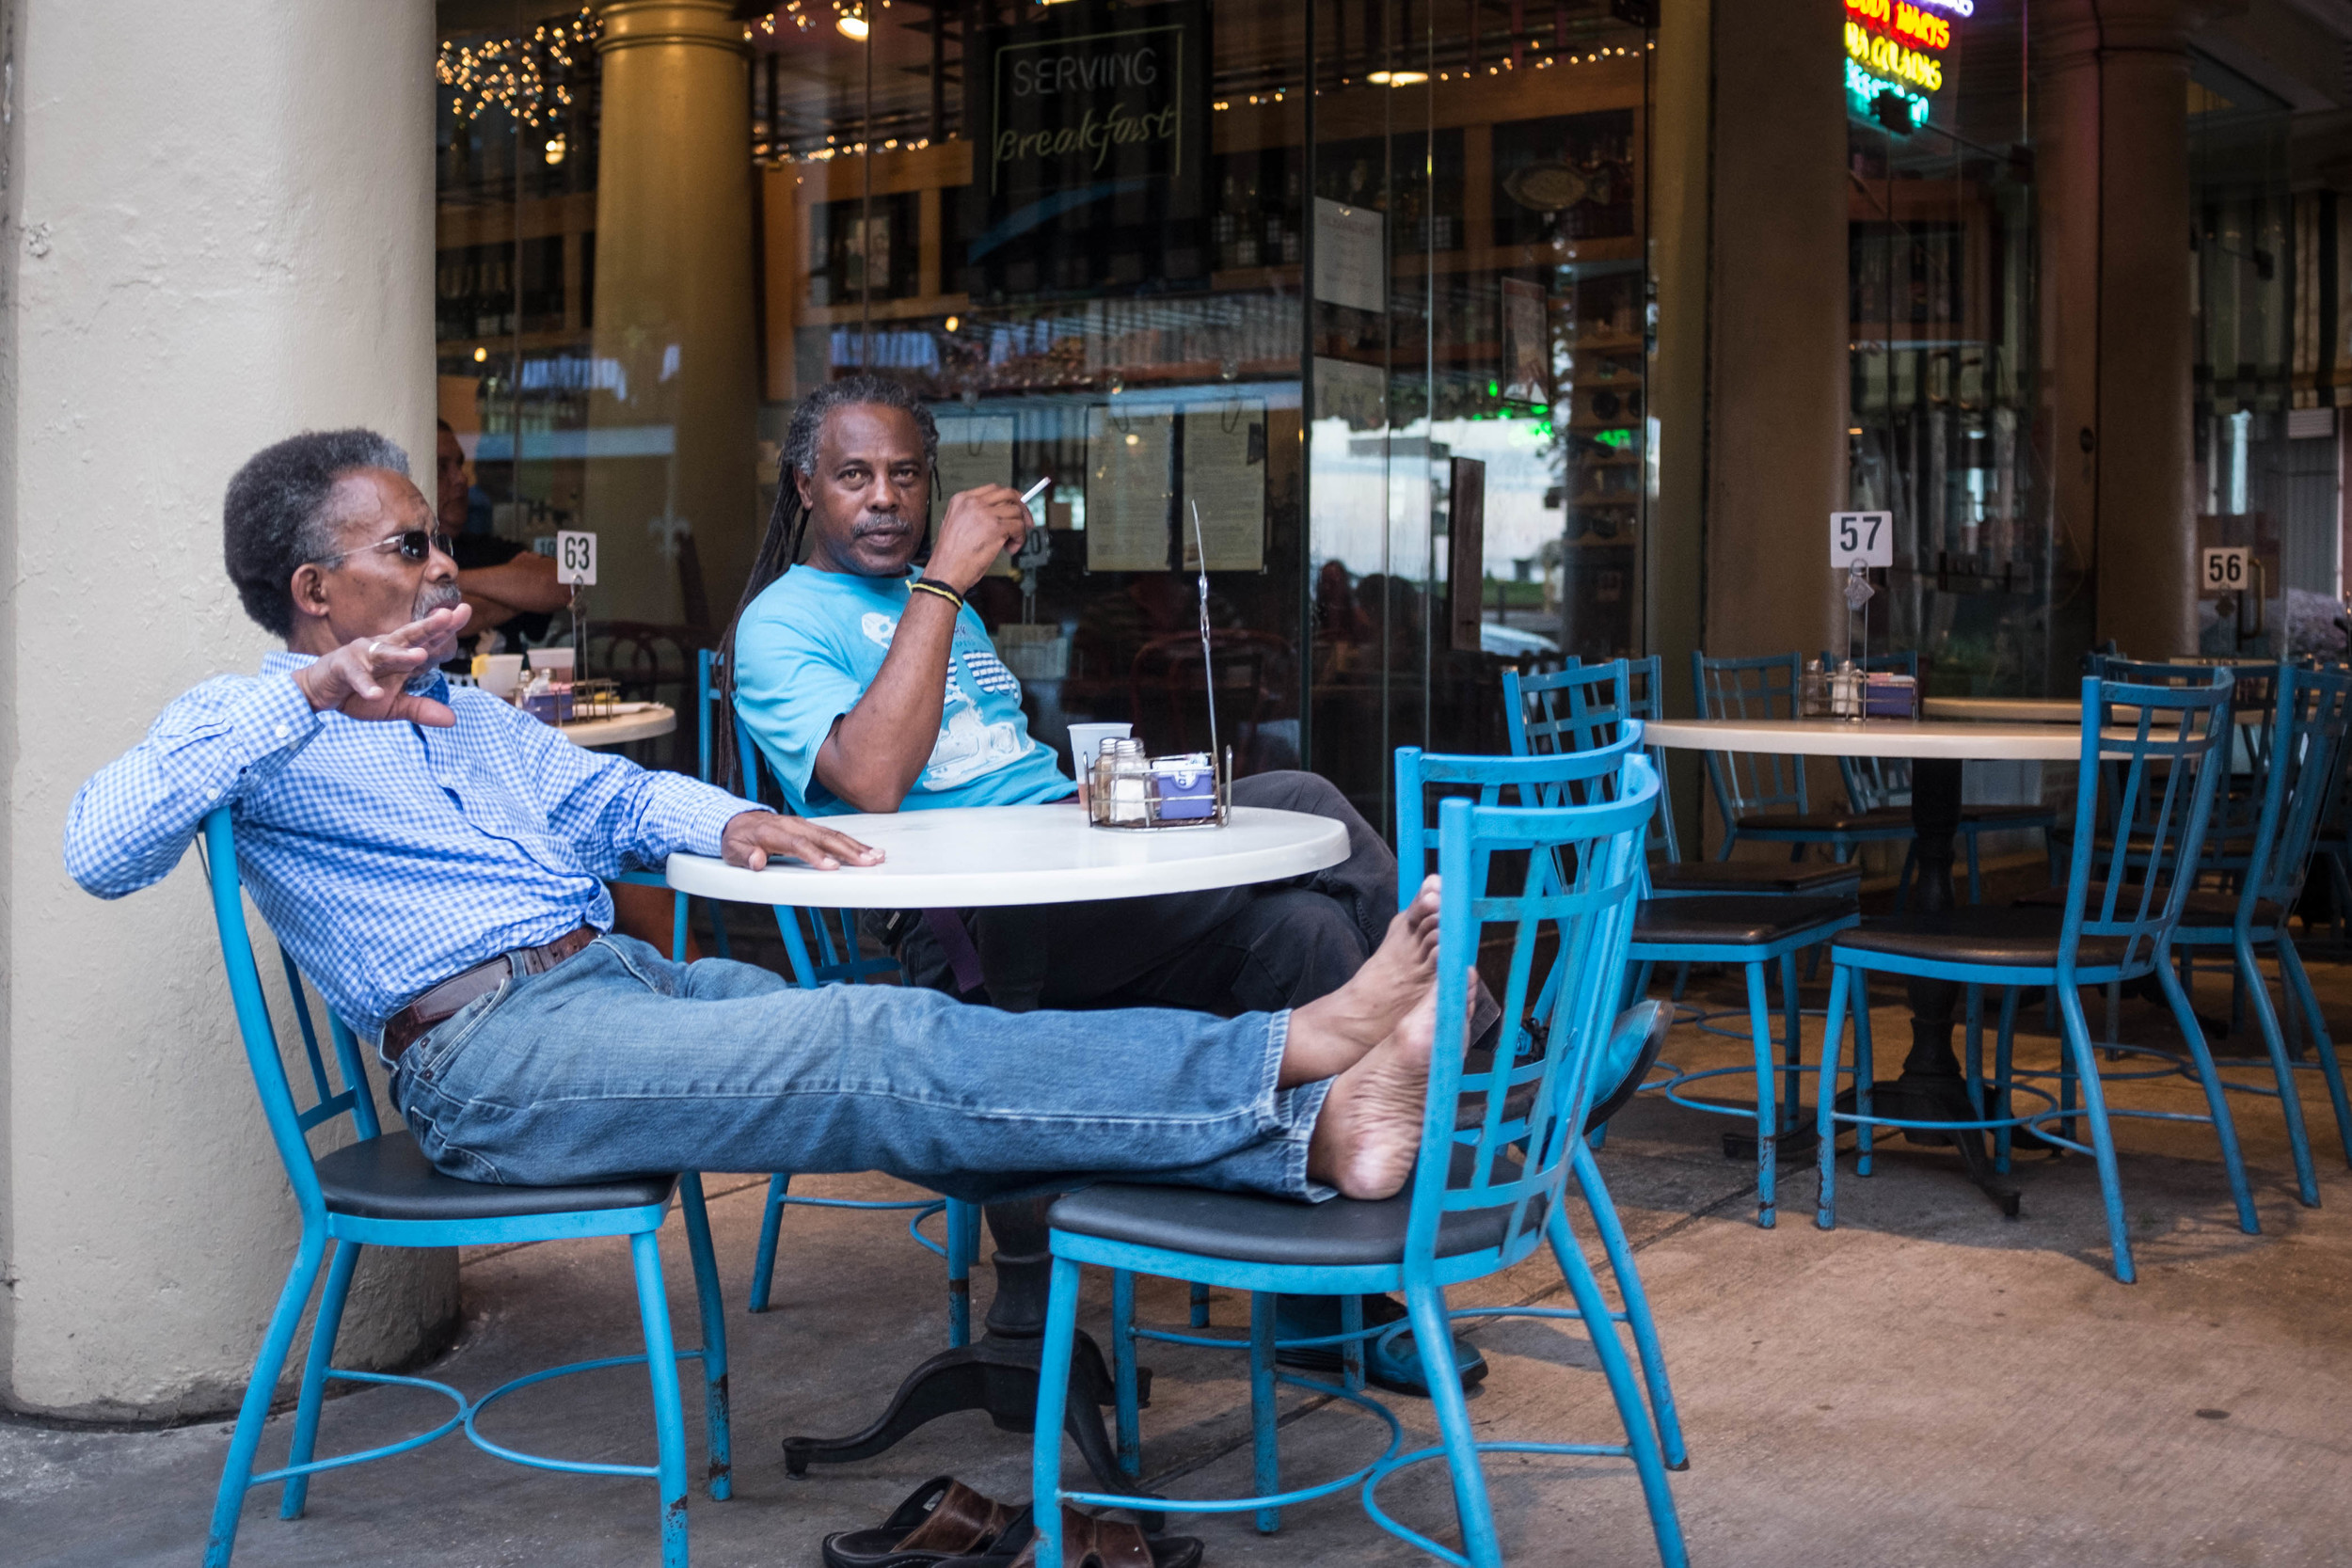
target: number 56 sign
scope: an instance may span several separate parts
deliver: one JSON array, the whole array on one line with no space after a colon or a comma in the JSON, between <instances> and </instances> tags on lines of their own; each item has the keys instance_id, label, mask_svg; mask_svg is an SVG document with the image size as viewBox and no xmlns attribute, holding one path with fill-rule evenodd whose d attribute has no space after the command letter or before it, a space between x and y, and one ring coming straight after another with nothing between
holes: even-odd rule
<instances>
[{"instance_id":1,"label":"number 56 sign","mask_svg":"<svg viewBox=\"0 0 2352 1568\"><path fill-rule=\"evenodd\" d=\"M1892 567L1892 513L1887 511L1838 512L1830 515L1830 564L1833 570L1845 571L1857 560L1867 567Z\"/></svg>"}]
</instances>

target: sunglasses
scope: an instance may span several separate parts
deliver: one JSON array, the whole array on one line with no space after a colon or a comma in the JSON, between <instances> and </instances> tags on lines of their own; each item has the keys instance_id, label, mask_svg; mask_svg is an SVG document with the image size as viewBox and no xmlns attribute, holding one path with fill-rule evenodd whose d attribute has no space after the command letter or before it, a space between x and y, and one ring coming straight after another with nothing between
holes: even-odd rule
<instances>
[{"instance_id":1,"label":"sunglasses","mask_svg":"<svg viewBox=\"0 0 2352 1568\"><path fill-rule=\"evenodd\" d=\"M453 541L447 533L419 530L410 530L367 546L318 559L311 563L327 567L355 555L396 549L404 560L413 563L424 563L435 550L446 555L453 554Z\"/></svg>"}]
</instances>

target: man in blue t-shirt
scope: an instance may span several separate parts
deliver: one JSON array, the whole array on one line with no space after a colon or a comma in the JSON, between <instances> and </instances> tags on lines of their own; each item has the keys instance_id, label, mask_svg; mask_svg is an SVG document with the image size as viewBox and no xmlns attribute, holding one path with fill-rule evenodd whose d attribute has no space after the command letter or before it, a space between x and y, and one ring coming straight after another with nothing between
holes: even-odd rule
<instances>
[{"instance_id":1,"label":"man in blue t-shirt","mask_svg":"<svg viewBox=\"0 0 2352 1568\"><path fill-rule=\"evenodd\" d=\"M937 429L929 409L900 384L863 377L825 384L802 403L785 437L779 500L732 631L733 704L797 812L817 815L1074 800L1075 784L1027 730L1018 681L997 657L980 618L961 599L1003 550L1020 548L1032 521L1014 490L992 484L951 498L926 565L912 568L929 528ZM1316 813L1346 824L1351 853L1340 865L1294 880L1200 893L1058 906L928 911L886 927L910 979L1006 1008L1167 1006L1218 1013L1298 1005L1339 989L1376 949L1397 905L1397 860L1337 788L1313 773L1277 771L1233 781L1235 803ZM1283 1299L1282 1334L1293 1338L1337 1332L1336 1303ZM1412 1356L1377 1354L1371 1374L1383 1386L1423 1392ZM1480 987L1472 1038L1487 1042L1500 1010ZM1467 1382L1484 1375L1485 1362L1466 1345L1456 1351ZM1403 1315L1393 1301L1370 1299L1368 1323ZM1336 1353L1297 1351L1283 1357L1300 1364L1337 1363Z\"/></svg>"}]
</instances>

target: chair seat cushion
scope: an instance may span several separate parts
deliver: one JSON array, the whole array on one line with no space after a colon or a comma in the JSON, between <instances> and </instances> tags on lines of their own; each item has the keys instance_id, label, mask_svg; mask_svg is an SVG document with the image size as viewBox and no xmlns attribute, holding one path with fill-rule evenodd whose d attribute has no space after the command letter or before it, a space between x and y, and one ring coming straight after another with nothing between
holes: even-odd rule
<instances>
[{"instance_id":1,"label":"chair seat cushion","mask_svg":"<svg viewBox=\"0 0 2352 1568\"><path fill-rule=\"evenodd\" d=\"M1703 896L1644 900L1638 908L1633 934L1634 942L1764 945L1800 935L1811 928L1853 916L1858 907L1853 897L1793 897L1769 896Z\"/></svg>"},{"instance_id":2,"label":"chair seat cushion","mask_svg":"<svg viewBox=\"0 0 2352 1568\"><path fill-rule=\"evenodd\" d=\"M1055 1201L1047 1218L1055 1230L1245 1262L1353 1267L1401 1263L1410 1211L1410 1186L1394 1197L1371 1203L1340 1197L1313 1204L1255 1195L1176 1186L1110 1183L1089 1187ZM1450 1215L1442 1222L1437 1254L1446 1258L1499 1245L1503 1241L1510 1211L1505 1208ZM1541 1226L1545 1206L1531 1204L1527 1224ZM1456 1171L1461 1173L1472 1151L1464 1147L1454 1154Z\"/></svg>"},{"instance_id":3,"label":"chair seat cushion","mask_svg":"<svg viewBox=\"0 0 2352 1568\"><path fill-rule=\"evenodd\" d=\"M1862 868L1856 863L1846 864L1757 861L1662 863L1651 866L1652 888L1660 894L1709 893L1774 895L1851 893L1858 887Z\"/></svg>"},{"instance_id":4,"label":"chair seat cushion","mask_svg":"<svg viewBox=\"0 0 2352 1568\"><path fill-rule=\"evenodd\" d=\"M675 1175L628 1177L574 1185L532 1187L474 1182L446 1176L432 1166L408 1132L397 1131L339 1148L315 1161L326 1209L331 1212L373 1219L418 1221L486 1219L639 1207L667 1202L675 1186Z\"/></svg>"},{"instance_id":5,"label":"chair seat cushion","mask_svg":"<svg viewBox=\"0 0 2352 1568\"><path fill-rule=\"evenodd\" d=\"M1767 832L1827 835L1858 833L1875 836L1902 836L1914 832L1913 813L1906 807L1882 807L1860 813L1849 810L1799 813L1766 813L1743 815L1737 819L1739 832L1752 835Z\"/></svg>"},{"instance_id":6,"label":"chair seat cushion","mask_svg":"<svg viewBox=\"0 0 2352 1568\"><path fill-rule=\"evenodd\" d=\"M2240 895L2204 888L2190 891L2185 900L2181 924L2185 927L2226 927L2234 923ZM2062 909L2066 900L2065 888L2048 888L2028 894L2016 900L2020 906ZM2252 925L2258 930L2276 927L2283 918L2283 912L2273 900L2257 899ZM2095 910L2104 896L2105 883L2094 883L2087 895L2086 910Z\"/></svg>"},{"instance_id":7,"label":"chair seat cushion","mask_svg":"<svg viewBox=\"0 0 2352 1568\"><path fill-rule=\"evenodd\" d=\"M1958 964L2049 968L2057 962L2063 925L2063 910L2031 907L2007 909L1969 906L1935 912L1865 919L1862 924L1835 937L1835 952L1873 952ZM2122 963L2127 943L2121 938L2085 936L2079 942L2076 963L2084 969Z\"/></svg>"}]
</instances>

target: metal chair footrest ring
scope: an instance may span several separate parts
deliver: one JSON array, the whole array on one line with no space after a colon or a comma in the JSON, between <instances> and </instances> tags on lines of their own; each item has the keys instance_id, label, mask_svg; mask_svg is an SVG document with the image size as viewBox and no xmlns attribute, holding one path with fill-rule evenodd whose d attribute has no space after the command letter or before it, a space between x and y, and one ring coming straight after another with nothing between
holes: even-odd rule
<instances>
[{"instance_id":1,"label":"metal chair footrest ring","mask_svg":"<svg viewBox=\"0 0 2352 1568\"><path fill-rule=\"evenodd\" d=\"M1058 1497L1064 1504L1172 1513L1235 1513L1284 1507L1323 1497L1359 1484L1396 1455L1404 1441L1402 1425L1383 1402L1341 1386L1278 1371L1275 1382L1348 1402L1378 1417L1388 1428L1388 1443L1377 1459L1335 1480L1270 1495L1230 1499L1172 1498L1062 1490Z\"/></svg>"},{"instance_id":2,"label":"metal chair footrest ring","mask_svg":"<svg viewBox=\"0 0 2352 1568\"><path fill-rule=\"evenodd\" d=\"M1367 1513L1378 1527L1458 1568L1475 1568L1470 1559L1392 1518L1377 1504L1376 1490L1388 1477L1407 1466L1451 1456L1443 1444L1389 1457L1373 1466L1359 1495ZM1632 1459L1629 1445L1571 1444L1498 1440L1474 1442L1469 1446L1478 1454L1518 1453Z\"/></svg>"}]
</instances>

